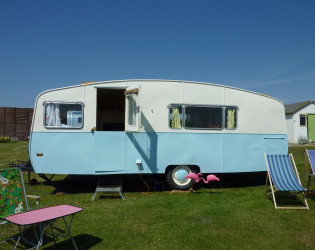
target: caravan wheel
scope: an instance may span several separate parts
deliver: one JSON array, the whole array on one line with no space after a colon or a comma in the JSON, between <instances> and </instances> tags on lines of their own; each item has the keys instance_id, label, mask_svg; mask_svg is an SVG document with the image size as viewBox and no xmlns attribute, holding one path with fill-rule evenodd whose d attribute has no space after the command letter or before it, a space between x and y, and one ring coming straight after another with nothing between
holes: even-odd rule
<instances>
[{"instance_id":1,"label":"caravan wheel","mask_svg":"<svg viewBox=\"0 0 315 250\"><path fill-rule=\"evenodd\" d=\"M189 167L184 165L180 165L172 168L167 172L166 178L169 185L172 189L181 190L186 190L194 186L195 184L196 183L192 180L188 178L189 179L185 179L185 176L191 172L195 172L194 170Z\"/></svg>"}]
</instances>

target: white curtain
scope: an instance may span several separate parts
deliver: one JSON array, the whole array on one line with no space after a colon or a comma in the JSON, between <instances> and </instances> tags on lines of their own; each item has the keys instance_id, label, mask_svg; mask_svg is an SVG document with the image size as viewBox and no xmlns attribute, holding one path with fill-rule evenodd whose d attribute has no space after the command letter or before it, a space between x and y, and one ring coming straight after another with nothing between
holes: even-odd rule
<instances>
[{"instance_id":1,"label":"white curtain","mask_svg":"<svg viewBox=\"0 0 315 250\"><path fill-rule=\"evenodd\" d=\"M46 115L45 120L46 126L61 126L60 112L59 105L60 104L52 104L50 103L46 105Z\"/></svg>"}]
</instances>

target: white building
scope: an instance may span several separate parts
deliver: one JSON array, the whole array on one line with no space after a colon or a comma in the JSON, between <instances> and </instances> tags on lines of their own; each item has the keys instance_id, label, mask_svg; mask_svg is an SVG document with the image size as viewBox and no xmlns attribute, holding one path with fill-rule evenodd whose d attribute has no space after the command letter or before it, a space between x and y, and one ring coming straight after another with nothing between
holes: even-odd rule
<instances>
[{"instance_id":1,"label":"white building","mask_svg":"<svg viewBox=\"0 0 315 250\"><path fill-rule=\"evenodd\" d=\"M315 102L311 100L303 102L285 105L286 121L287 125L288 141L290 143L298 143L299 138L303 138L307 139L311 142L315 142Z\"/></svg>"}]
</instances>

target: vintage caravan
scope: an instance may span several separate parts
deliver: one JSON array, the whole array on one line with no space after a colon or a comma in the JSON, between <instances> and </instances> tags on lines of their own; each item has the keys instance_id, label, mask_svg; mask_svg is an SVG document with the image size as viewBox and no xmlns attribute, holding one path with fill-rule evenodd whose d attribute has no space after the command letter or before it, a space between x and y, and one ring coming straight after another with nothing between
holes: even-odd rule
<instances>
[{"instance_id":1,"label":"vintage caravan","mask_svg":"<svg viewBox=\"0 0 315 250\"><path fill-rule=\"evenodd\" d=\"M137 174L139 165L142 174L165 174L168 182L172 188L187 189L193 185L192 181L184 177L191 171L206 173L224 173L265 171L264 154L287 154L288 149L284 105L278 100L266 95L221 85L196 82L161 80L123 80L116 81L85 83L80 85L45 91L37 96L33 117L29 148L30 156L35 172L46 174L109 175L118 174Z\"/></svg>"}]
</instances>

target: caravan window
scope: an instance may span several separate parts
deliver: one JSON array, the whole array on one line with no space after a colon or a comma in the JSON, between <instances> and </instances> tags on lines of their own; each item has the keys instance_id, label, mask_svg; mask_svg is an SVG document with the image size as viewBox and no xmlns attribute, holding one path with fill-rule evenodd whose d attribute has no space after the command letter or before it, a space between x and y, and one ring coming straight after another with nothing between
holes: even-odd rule
<instances>
[{"instance_id":1,"label":"caravan window","mask_svg":"<svg viewBox=\"0 0 315 250\"><path fill-rule=\"evenodd\" d=\"M222 129L223 127L223 108L219 107L197 106L186 106L184 111L185 115L185 126L186 128L197 129Z\"/></svg>"},{"instance_id":2,"label":"caravan window","mask_svg":"<svg viewBox=\"0 0 315 250\"><path fill-rule=\"evenodd\" d=\"M137 92L131 92L133 93L128 93L126 97L128 110L128 114L127 121L128 125L133 126L137 125L136 124L137 110Z\"/></svg>"},{"instance_id":3,"label":"caravan window","mask_svg":"<svg viewBox=\"0 0 315 250\"><path fill-rule=\"evenodd\" d=\"M169 124L170 128L178 129L182 128L183 124L183 110L182 106L181 106L173 105L175 106L170 106L169 112L170 110L169 117L170 117Z\"/></svg>"},{"instance_id":4,"label":"caravan window","mask_svg":"<svg viewBox=\"0 0 315 250\"><path fill-rule=\"evenodd\" d=\"M237 108L235 107L226 107L225 110L225 128L229 130L231 130L236 129L237 123Z\"/></svg>"},{"instance_id":5,"label":"caravan window","mask_svg":"<svg viewBox=\"0 0 315 250\"><path fill-rule=\"evenodd\" d=\"M83 126L83 104L81 103L45 103L44 107L45 111L44 120L44 126L47 128L82 128Z\"/></svg>"}]
</instances>

